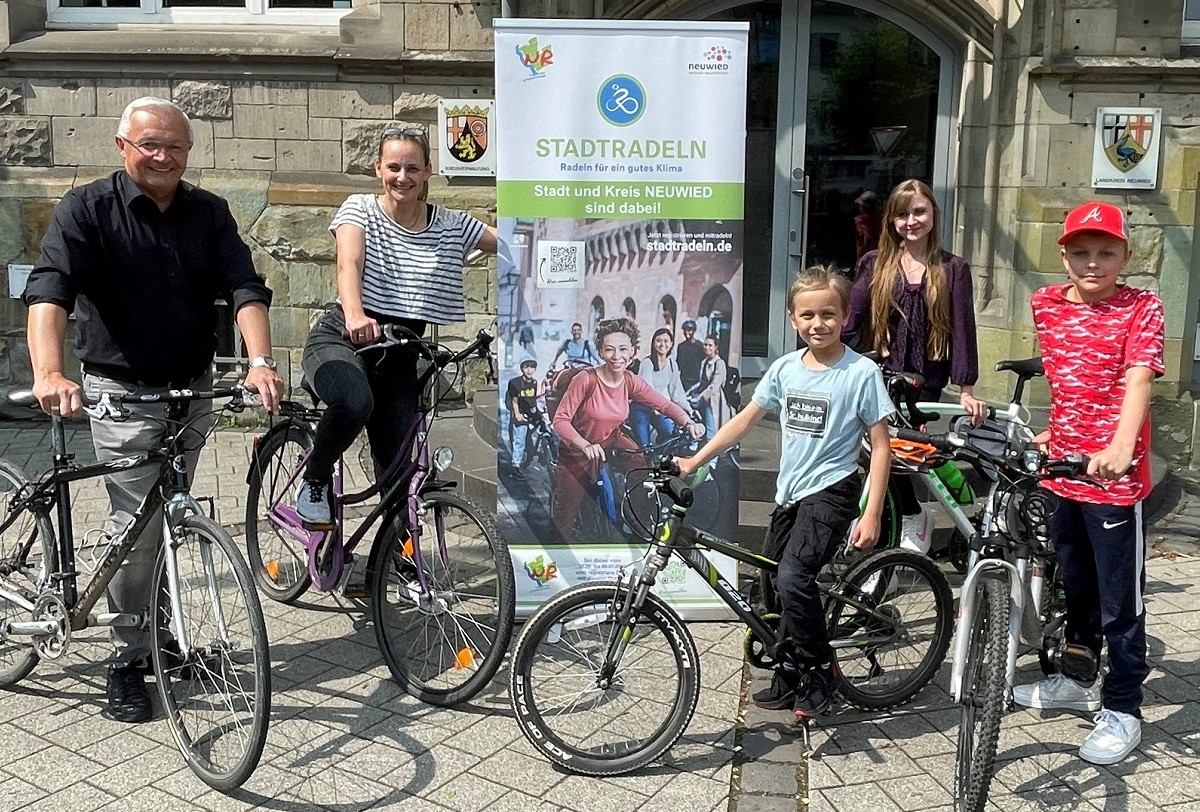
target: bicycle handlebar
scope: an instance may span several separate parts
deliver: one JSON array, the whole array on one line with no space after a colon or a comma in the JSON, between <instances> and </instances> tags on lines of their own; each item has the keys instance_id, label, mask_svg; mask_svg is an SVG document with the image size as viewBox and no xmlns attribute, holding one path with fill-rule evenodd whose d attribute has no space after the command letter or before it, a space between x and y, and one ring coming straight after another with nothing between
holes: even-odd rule
<instances>
[{"instance_id":1,"label":"bicycle handlebar","mask_svg":"<svg viewBox=\"0 0 1200 812\"><path fill-rule=\"evenodd\" d=\"M129 416L122 407L127 403L154 404L186 403L198 400L219 400L229 398L231 402L230 407L237 411L249 405L247 398L258 393L254 386L237 385L232 387L212 390L173 389L164 392L132 393L104 393L97 399L92 399L81 393L82 411L90 417L100 420L105 418L117 420L125 419Z\"/></svg>"},{"instance_id":2,"label":"bicycle handlebar","mask_svg":"<svg viewBox=\"0 0 1200 812\"><path fill-rule=\"evenodd\" d=\"M674 504L686 509L691 507L694 501L694 491L680 477L681 472L678 464L672 457L660 461L650 478L664 491Z\"/></svg>"},{"instance_id":3,"label":"bicycle handlebar","mask_svg":"<svg viewBox=\"0 0 1200 812\"><path fill-rule=\"evenodd\" d=\"M1086 476L1090 458L1083 454L1072 454L1059 459L1051 459L1039 450L1027 452L1022 461L1021 469L1024 474L1044 479L1064 477L1081 478ZM998 463L1005 462L967 445L966 440L953 432L938 434L931 434L910 429L897 428L891 430L891 434L898 439L910 442L927 444L940 452L954 454L968 451L982 459Z\"/></svg>"},{"instance_id":4,"label":"bicycle handlebar","mask_svg":"<svg viewBox=\"0 0 1200 812\"><path fill-rule=\"evenodd\" d=\"M457 363L473 355L483 358L489 357L490 346L496 335L487 329L480 329L472 342L456 353L451 351L432 341L423 338L408 328L401 325L387 324L381 326L381 341L356 349L356 354L361 354L373 350L382 351L398 346L416 345L423 355L431 360L440 369L452 363Z\"/></svg>"}]
</instances>

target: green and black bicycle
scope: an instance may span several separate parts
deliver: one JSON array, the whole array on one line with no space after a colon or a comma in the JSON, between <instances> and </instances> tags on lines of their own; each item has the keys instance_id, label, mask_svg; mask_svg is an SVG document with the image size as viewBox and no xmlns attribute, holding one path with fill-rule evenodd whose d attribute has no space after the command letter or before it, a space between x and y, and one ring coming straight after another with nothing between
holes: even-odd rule
<instances>
[{"instance_id":1,"label":"green and black bicycle","mask_svg":"<svg viewBox=\"0 0 1200 812\"><path fill-rule=\"evenodd\" d=\"M704 552L710 549L766 571L777 571L778 563L683 523L694 496L668 460L651 471L640 484L658 499L659 510L646 556L618 582L596 582L573 587L548 600L524 626L512 658L510 692L520 728L532 745L558 766L578 774L600 776L627 773L645 766L669 749L685 731L697 706L700 688L700 659L690 631L676 611L652 590L660 573L674 555L695 571L747 626L746 655L754 665L769 669L778 616L759 613L720 573ZM929 558L902 549L867 555L848 567L827 569L820 586L836 662L838 694L847 702L862 709L881 710L908 702L933 678L948 651L953 621L953 598L945 576Z\"/></svg>"}]
</instances>

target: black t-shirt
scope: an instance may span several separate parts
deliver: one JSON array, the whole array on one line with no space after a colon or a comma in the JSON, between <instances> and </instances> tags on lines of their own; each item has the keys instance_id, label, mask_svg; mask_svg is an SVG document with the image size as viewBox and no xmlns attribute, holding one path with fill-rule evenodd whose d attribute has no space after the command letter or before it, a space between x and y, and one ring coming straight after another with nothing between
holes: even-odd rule
<instances>
[{"instance_id":1,"label":"black t-shirt","mask_svg":"<svg viewBox=\"0 0 1200 812\"><path fill-rule=\"evenodd\" d=\"M681 382L685 389L689 389L699 381L704 355L703 342L694 340L680 342L676 350L676 357L680 372Z\"/></svg>"},{"instance_id":2,"label":"black t-shirt","mask_svg":"<svg viewBox=\"0 0 1200 812\"><path fill-rule=\"evenodd\" d=\"M513 399L517 401L519 411L524 415L531 415L536 412L538 384L536 380L527 380L523 375L511 379L508 385L505 405L511 410Z\"/></svg>"}]
</instances>

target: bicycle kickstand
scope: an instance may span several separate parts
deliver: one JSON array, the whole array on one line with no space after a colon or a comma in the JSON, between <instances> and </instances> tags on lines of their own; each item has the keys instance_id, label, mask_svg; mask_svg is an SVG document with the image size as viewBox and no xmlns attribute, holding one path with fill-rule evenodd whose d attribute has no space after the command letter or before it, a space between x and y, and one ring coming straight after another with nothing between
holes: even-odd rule
<instances>
[{"instance_id":1,"label":"bicycle kickstand","mask_svg":"<svg viewBox=\"0 0 1200 812\"><path fill-rule=\"evenodd\" d=\"M812 752L810 730L810 721L802 718L799 722L802 754L797 774L797 799L804 809L810 808L811 801L809 792L811 756Z\"/></svg>"}]
</instances>

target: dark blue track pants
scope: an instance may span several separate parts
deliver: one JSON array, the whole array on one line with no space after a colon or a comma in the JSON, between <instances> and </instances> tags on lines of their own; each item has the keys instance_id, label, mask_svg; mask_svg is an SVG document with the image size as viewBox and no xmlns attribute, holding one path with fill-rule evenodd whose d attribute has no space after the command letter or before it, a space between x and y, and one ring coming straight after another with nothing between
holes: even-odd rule
<instances>
[{"instance_id":1,"label":"dark blue track pants","mask_svg":"<svg viewBox=\"0 0 1200 812\"><path fill-rule=\"evenodd\" d=\"M1060 497L1050 521L1050 529L1063 579L1067 602L1066 638L1069 643L1087 646L1099 658L1103 641L1108 645L1109 671L1103 685L1103 707L1140 717L1143 683L1148 673L1144 594L1145 586L1145 538L1141 502L1130 507L1082 503Z\"/></svg>"}]
</instances>

